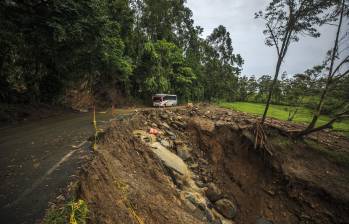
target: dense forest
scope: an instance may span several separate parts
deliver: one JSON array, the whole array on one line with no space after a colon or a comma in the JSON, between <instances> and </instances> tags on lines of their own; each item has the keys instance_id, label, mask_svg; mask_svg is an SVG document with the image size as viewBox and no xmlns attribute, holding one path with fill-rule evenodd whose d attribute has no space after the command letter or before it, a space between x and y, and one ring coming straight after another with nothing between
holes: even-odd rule
<instances>
[{"instance_id":1,"label":"dense forest","mask_svg":"<svg viewBox=\"0 0 349 224\"><path fill-rule=\"evenodd\" d=\"M274 77L268 74L260 74L259 78L241 74L244 61L242 57L234 51L230 34L224 26L219 26L206 38L202 38L203 28L194 25L192 12L186 5L186 0L88 0L82 1L60 0L47 1L43 0L21 1L6 0L0 2L0 103L37 103L62 104L66 91L82 84L93 95L104 90L112 90L126 98L146 101L153 93L177 93L182 102L193 101L241 101L266 102L270 94L272 103L296 106L300 105L315 109L324 88L326 89L326 99L321 107L322 112L333 113L348 106L349 98L349 83L348 72L340 73L336 80L327 75L332 57L325 58L323 63L299 74L288 75L284 72L280 80L278 70ZM317 1L307 5L299 5L299 20L289 24L286 14L288 2L274 0L269 4L264 17L267 26L272 25L276 29L274 34L271 29L265 31L267 46L277 46L279 70L289 44L299 40L299 34L307 34L314 37L319 36L314 26L338 21L340 6L336 7L330 19L319 19L324 10L330 11L332 5L340 5L340 1ZM288 41L283 35L283 30L290 31L289 41L285 45L285 52L281 55L275 41ZM342 27L344 35L339 41L346 51L345 45L348 35L346 31L347 20ZM339 47L336 47L332 59L338 58ZM348 18L348 9L343 6L344 17ZM343 59L342 65L348 64L348 56ZM296 9L296 5L289 5L290 9ZM261 13L255 17L262 17Z\"/></svg>"},{"instance_id":2,"label":"dense forest","mask_svg":"<svg viewBox=\"0 0 349 224\"><path fill-rule=\"evenodd\" d=\"M200 38L203 28L194 26L191 10L184 5L185 0L98 0L76 1L59 0L51 1L35 0L37 1L1 1L0 6L0 87L0 100L8 103L19 102L25 103L32 102L58 103L65 90L75 85L83 80L87 82L87 87L93 92L99 89L114 89L125 96L144 99L155 93L177 93L184 100L222 99L235 100L238 79L243 61L240 55L234 53L230 35L224 26L217 27L207 39Z\"/></svg>"}]
</instances>

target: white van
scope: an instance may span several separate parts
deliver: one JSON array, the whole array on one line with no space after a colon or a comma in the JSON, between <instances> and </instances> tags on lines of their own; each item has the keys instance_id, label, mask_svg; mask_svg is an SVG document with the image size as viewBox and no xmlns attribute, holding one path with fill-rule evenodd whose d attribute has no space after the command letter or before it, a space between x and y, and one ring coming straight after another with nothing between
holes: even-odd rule
<instances>
[{"instance_id":1,"label":"white van","mask_svg":"<svg viewBox=\"0 0 349 224\"><path fill-rule=\"evenodd\" d=\"M163 94L155 94L152 98L154 108L155 107L161 107L172 106L176 106L177 104L177 95Z\"/></svg>"}]
</instances>

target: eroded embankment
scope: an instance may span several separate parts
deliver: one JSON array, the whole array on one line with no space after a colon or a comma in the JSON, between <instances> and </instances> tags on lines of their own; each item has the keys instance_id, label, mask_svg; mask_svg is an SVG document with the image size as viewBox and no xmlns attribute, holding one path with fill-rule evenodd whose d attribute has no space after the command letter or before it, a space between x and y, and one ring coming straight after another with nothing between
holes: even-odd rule
<instances>
[{"instance_id":1,"label":"eroded embankment","mask_svg":"<svg viewBox=\"0 0 349 224\"><path fill-rule=\"evenodd\" d=\"M242 131L231 124L216 125L212 131L208 131L202 128L198 122L193 122L190 129L191 137L198 150L198 154L204 152L203 157L209 161L208 166L205 170L199 170L199 175L209 179L208 182L213 182L230 198L238 205L238 214L235 220L238 223L253 223L261 217L276 223L345 223L348 219L348 202L344 194L338 195L347 188L340 186L339 180L330 175L320 175L322 173L335 172L338 168L312 150L300 143L292 145L282 146L273 144L274 151L272 158L261 150L256 150L249 137ZM323 184L319 185L314 179L322 177L327 178L322 180ZM320 166L310 171L307 166ZM321 173L316 177L312 172L317 171ZM303 151L301 156L296 154L298 150ZM283 151L292 149L292 153ZM287 147L299 147L291 149Z\"/></svg>"},{"instance_id":2,"label":"eroded embankment","mask_svg":"<svg viewBox=\"0 0 349 224\"><path fill-rule=\"evenodd\" d=\"M269 136L272 143L272 156L254 148L250 131L230 117L235 116L225 111L212 112L205 108L200 110L196 109L156 110L135 114L121 121L115 121L100 142L93 160L81 177L79 196L87 201L90 212L89 219L90 223L345 223L349 218L346 181L347 176L341 174L347 170L337 166L316 151L308 149L305 143L295 143L281 137ZM153 134L148 133L151 127ZM182 161L186 167L182 169ZM223 115L229 118L221 119Z\"/></svg>"}]
</instances>

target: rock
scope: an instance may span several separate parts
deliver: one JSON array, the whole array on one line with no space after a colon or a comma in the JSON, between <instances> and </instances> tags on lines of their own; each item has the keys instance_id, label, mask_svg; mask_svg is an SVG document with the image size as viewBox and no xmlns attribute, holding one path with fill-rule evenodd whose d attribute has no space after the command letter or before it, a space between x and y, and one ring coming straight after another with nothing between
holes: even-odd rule
<instances>
[{"instance_id":1,"label":"rock","mask_svg":"<svg viewBox=\"0 0 349 224\"><path fill-rule=\"evenodd\" d=\"M189 171L186 164L184 163L182 159L175 154L170 151L163 146L158 142L153 142L155 143L150 144L152 151L163 161L165 165L178 173L184 176L187 176L189 172Z\"/></svg>"},{"instance_id":2,"label":"rock","mask_svg":"<svg viewBox=\"0 0 349 224\"><path fill-rule=\"evenodd\" d=\"M186 160L190 158L191 157L190 152L191 150L185 145L181 146L178 146L177 149L177 155L183 159L184 160Z\"/></svg>"},{"instance_id":3,"label":"rock","mask_svg":"<svg viewBox=\"0 0 349 224\"><path fill-rule=\"evenodd\" d=\"M215 127L219 127L227 125L226 124L226 122L219 120L216 122L215 123Z\"/></svg>"},{"instance_id":4,"label":"rock","mask_svg":"<svg viewBox=\"0 0 349 224\"><path fill-rule=\"evenodd\" d=\"M178 130L181 129L181 128L176 125L176 124L172 122L171 125L172 127Z\"/></svg>"},{"instance_id":5,"label":"rock","mask_svg":"<svg viewBox=\"0 0 349 224\"><path fill-rule=\"evenodd\" d=\"M206 205L205 200L199 195L194 194L190 192L187 192L186 197L187 200L189 201L203 212L210 224L211 223L214 221L214 217L213 215Z\"/></svg>"},{"instance_id":6,"label":"rock","mask_svg":"<svg viewBox=\"0 0 349 224\"><path fill-rule=\"evenodd\" d=\"M185 129L187 125L185 122L175 121L170 124L178 129L179 128Z\"/></svg>"},{"instance_id":7,"label":"rock","mask_svg":"<svg viewBox=\"0 0 349 224\"><path fill-rule=\"evenodd\" d=\"M171 146L170 142L164 139L163 139L160 141L161 145L162 145L167 148L171 147Z\"/></svg>"},{"instance_id":8,"label":"rock","mask_svg":"<svg viewBox=\"0 0 349 224\"><path fill-rule=\"evenodd\" d=\"M213 183L209 183L207 186L207 189L205 193L206 193L206 197L212 202L215 202L222 198L222 193L220 189Z\"/></svg>"},{"instance_id":9,"label":"rock","mask_svg":"<svg viewBox=\"0 0 349 224\"><path fill-rule=\"evenodd\" d=\"M176 119L180 121L183 119L182 116L178 115L177 117L176 115Z\"/></svg>"},{"instance_id":10,"label":"rock","mask_svg":"<svg viewBox=\"0 0 349 224\"><path fill-rule=\"evenodd\" d=\"M232 111L228 111L226 114L229 116L232 116L233 114L233 112Z\"/></svg>"},{"instance_id":11,"label":"rock","mask_svg":"<svg viewBox=\"0 0 349 224\"><path fill-rule=\"evenodd\" d=\"M163 114L160 114L160 117L164 119L168 119L169 117L169 115L165 113L161 113Z\"/></svg>"},{"instance_id":12,"label":"rock","mask_svg":"<svg viewBox=\"0 0 349 224\"><path fill-rule=\"evenodd\" d=\"M237 210L236 206L230 200L226 199L220 199L214 203L214 207L215 207L217 211L225 217L229 219L233 219L236 216Z\"/></svg>"},{"instance_id":13,"label":"rock","mask_svg":"<svg viewBox=\"0 0 349 224\"><path fill-rule=\"evenodd\" d=\"M258 218L256 222L256 224L273 224L273 222L265 219L261 217L262 218Z\"/></svg>"},{"instance_id":14,"label":"rock","mask_svg":"<svg viewBox=\"0 0 349 224\"><path fill-rule=\"evenodd\" d=\"M168 130L164 131L170 136L176 136L175 133L172 132Z\"/></svg>"},{"instance_id":15,"label":"rock","mask_svg":"<svg viewBox=\"0 0 349 224\"><path fill-rule=\"evenodd\" d=\"M174 141L175 139L176 141L176 134L168 130L166 130L166 133L169 135L170 139Z\"/></svg>"},{"instance_id":16,"label":"rock","mask_svg":"<svg viewBox=\"0 0 349 224\"><path fill-rule=\"evenodd\" d=\"M159 127L158 126L156 123L152 123L151 126L155 128Z\"/></svg>"},{"instance_id":17,"label":"rock","mask_svg":"<svg viewBox=\"0 0 349 224\"><path fill-rule=\"evenodd\" d=\"M197 186L201 188L207 187L206 186L206 184L201 181L202 180L197 180L196 183Z\"/></svg>"},{"instance_id":18,"label":"rock","mask_svg":"<svg viewBox=\"0 0 349 224\"><path fill-rule=\"evenodd\" d=\"M156 112L154 111L153 110L150 114L151 117L156 117Z\"/></svg>"},{"instance_id":19,"label":"rock","mask_svg":"<svg viewBox=\"0 0 349 224\"><path fill-rule=\"evenodd\" d=\"M147 132L143 130L134 130L133 133L133 135L141 139L142 141L147 142L155 142L156 140L156 136L148 133L149 132Z\"/></svg>"},{"instance_id":20,"label":"rock","mask_svg":"<svg viewBox=\"0 0 349 224\"><path fill-rule=\"evenodd\" d=\"M165 122L161 123L162 127L163 125L164 127L169 129L171 127Z\"/></svg>"}]
</instances>

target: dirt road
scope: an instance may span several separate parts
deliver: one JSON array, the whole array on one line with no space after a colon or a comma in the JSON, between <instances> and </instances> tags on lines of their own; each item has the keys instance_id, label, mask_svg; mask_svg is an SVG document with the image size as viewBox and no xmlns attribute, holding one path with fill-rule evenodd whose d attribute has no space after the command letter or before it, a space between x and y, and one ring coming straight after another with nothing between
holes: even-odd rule
<instances>
[{"instance_id":1,"label":"dirt road","mask_svg":"<svg viewBox=\"0 0 349 224\"><path fill-rule=\"evenodd\" d=\"M82 159L89 151L83 148L78 149L72 146L77 146L94 133L93 127L91 123L92 116L91 113L71 113L34 122L29 122L19 125L0 128L0 177L1 181L0 190L0 223L34 223L37 219L42 217L49 201L57 197L60 189L65 187L71 177L79 166ZM101 124L111 118L111 114L97 114L97 122Z\"/></svg>"}]
</instances>

